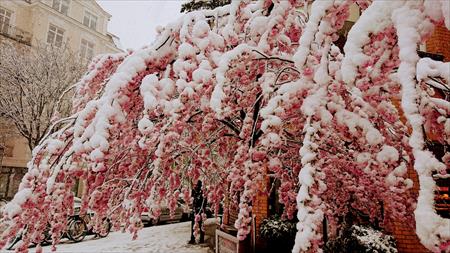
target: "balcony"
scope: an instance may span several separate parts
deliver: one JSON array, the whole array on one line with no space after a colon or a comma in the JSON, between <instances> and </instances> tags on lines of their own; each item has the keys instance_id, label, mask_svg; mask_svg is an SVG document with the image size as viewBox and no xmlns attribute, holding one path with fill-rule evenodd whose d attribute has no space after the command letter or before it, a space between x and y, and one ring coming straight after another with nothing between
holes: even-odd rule
<instances>
[{"instance_id":1,"label":"balcony","mask_svg":"<svg viewBox=\"0 0 450 253\"><path fill-rule=\"evenodd\" d=\"M31 46L32 37L31 33L25 31L21 29L11 25L3 23L4 24L0 23L0 34L4 36L17 41L24 44Z\"/></svg>"}]
</instances>

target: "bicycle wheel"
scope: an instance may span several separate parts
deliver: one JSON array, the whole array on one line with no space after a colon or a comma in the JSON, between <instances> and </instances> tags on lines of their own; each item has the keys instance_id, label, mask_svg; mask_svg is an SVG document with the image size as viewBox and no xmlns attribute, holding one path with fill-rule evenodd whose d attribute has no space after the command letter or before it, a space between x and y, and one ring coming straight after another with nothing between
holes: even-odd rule
<instances>
[{"instance_id":1,"label":"bicycle wheel","mask_svg":"<svg viewBox=\"0 0 450 253\"><path fill-rule=\"evenodd\" d=\"M73 218L69 223L67 233L68 238L73 241L75 242L79 242L83 240L85 237L87 233L87 226L83 219L82 219L78 217L77 218Z\"/></svg>"},{"instance_id":2,"label":"bicycle wheel","mask_svg":"<svg viewBox=\"0 0 450 253\"><path fill-rule=\"evenodd\" d=\"M22 236L27 232L27 226L25 226L22 230L17 233L14 239L10 240L6 246L5 249L9 250L13 250L15 245L20 241L22 240Z\"/></svg>"},{"instance_id":3,"label":"bicycle wheel","mask_svg":"<svg viewBox=\"0 0 450 253\"><path fill-rule=\"evenodd\" d=\"M160 218L155 218L157 219L153 218L152 218L150 222L150 225L153 226L158 225L156 224L160 223Z\"/></svg>"},{"instance_id":4,"label":"bicycle wheel","mask_svg":"<svg viewBox=\"0 0 450 253\"><path fill-rule=\"evenodd\" d=\"M50 224L47 224L47 226L45 230L44 231L44 238L41 243L44 245L49 244L52 242L51 228Z\"/></svg>"},{"instance_id":5,"label":"bicycle wheel","mask_svg":"<svg viewBox=\"0 0 450 253\"><path fill-rule=\"evenodd\" d=\"M104 219L102 225L100 229L101 230L96 233L100 238L104 238L104 237L108 236L109 233L111 228L111 224L109 220L108 219Z\"/></svg>"},{"instance_id":6,"label":"bicycle wheel","mask_svg":"<svg viewBox=\"0 0 450 253\"><path fill-rule=\"evenodd\" d=\"M15 245L22 239L22 233L21 233L17 235L14 239L9 242L10 243L6 245L5 249L8 250L13 250Z\"/></svg>"}]
</instances>

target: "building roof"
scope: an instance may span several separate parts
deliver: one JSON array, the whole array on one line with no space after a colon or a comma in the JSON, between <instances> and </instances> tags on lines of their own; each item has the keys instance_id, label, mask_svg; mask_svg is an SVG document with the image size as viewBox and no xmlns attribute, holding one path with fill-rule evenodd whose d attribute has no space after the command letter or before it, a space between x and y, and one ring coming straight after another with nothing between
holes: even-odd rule
<instances>
[{"instance_id":1,"label":"building roof","mask_svg":"<svg viewBox=\"0 0 450 253\"><path fill-rule=\"evenodd\" d=\"M108 19L112 17L112 15L105 10L98 4L97 0L92 0L94 1L91 1L95 7L97 7L99 9L108 16Z\"/></svg>"}]
</instances>

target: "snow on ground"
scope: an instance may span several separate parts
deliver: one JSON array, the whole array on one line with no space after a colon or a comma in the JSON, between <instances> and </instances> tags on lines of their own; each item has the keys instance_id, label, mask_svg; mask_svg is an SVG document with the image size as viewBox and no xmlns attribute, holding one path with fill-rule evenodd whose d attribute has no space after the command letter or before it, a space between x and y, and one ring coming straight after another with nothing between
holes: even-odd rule
<instances>
[{"instance_id":1,"label":"snow on ground","mask_svg":"<svg viewBox=\"0 0 450 253\"><path fill-rule=\"evenodd\" d=\"M170 224L144 228L138 233L138 238L132 242L132 235L128 233L112 232L105 238L99 239L94 239L93 236L87 236L84 241L77 243L73 243L63 239L61 244L57 245L56 253L60 252L69 253L126 253L130 252L147 253L207 253L208 251L206 244L198 245L187 245L190 238L190 222L184 222L182 223ZM51 246L44 246L42 252L47 253L51 252ZM30 252L34 253L36 248L30 248ZM10 253L14 251L0 251ZM211 222L211 220L207 220L207 224Z\"/></svg>"}]
</instances>

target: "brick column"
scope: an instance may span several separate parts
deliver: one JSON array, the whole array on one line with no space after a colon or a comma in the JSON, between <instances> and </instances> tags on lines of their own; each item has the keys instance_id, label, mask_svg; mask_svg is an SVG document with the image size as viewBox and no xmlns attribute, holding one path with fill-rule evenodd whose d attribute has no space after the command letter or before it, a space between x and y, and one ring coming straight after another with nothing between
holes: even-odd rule
<instances>
[{"instance_id":1,"label":"brick column","mask_svg":"<svg viewBox=\"0 0 450 253\"><path fill-rule=\"evenodd\" d=\"M450 37L450 31L445 28L444 26L440 25L436 26L435 30L431 37L426 41L426 51L429 53L439 54L444 56L444 61L448 62L449 60L450 62L450 43L449 45Z\"/></svg>"},{"instance_id":2,"label":"brick column","mask_svg":"<svg viewBox=\"0 0 450 253\"><path fill-rule=\"evenodd\" d=\"M421 243L415 232L415 227L410 224L406 224L403 222L394 222L394 228L393 235L397 242L397 248L399 253L429 253L432 251L427 250ZM419 188L419 184L418 177L414 169L410 167L407 172L408 176L414 183L413 191L418 194Z\"/></svg>"},{"instance_id":3,"label":"brick column","mask_svg":"<svg viewBox=\"0 0 450 253\"><path fill-rule=\"evenodd\" d=\"M261 224L262 220L268 217L268 198L267 194L262 193L258 193L258 194L253 202L253 206L252 211L255 216L256 230L256 236L259 237L259 228Z\"/></svg>"}]
</instances>

